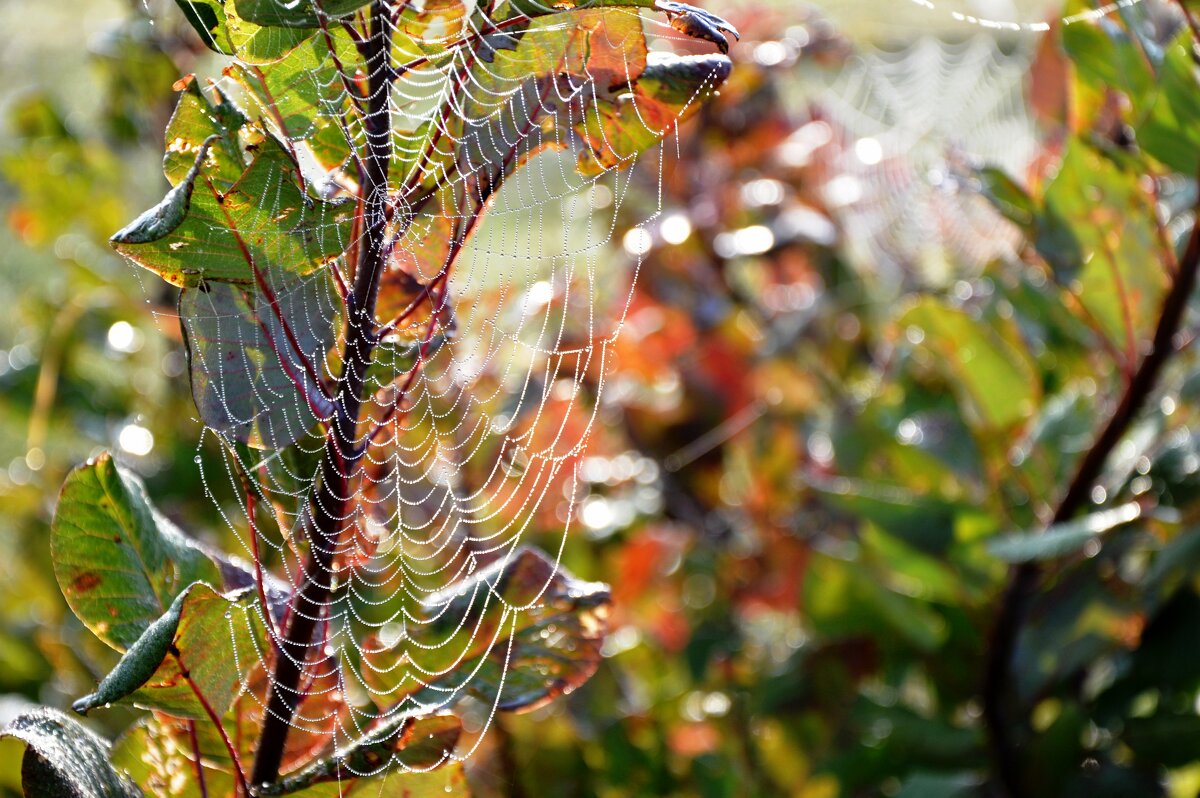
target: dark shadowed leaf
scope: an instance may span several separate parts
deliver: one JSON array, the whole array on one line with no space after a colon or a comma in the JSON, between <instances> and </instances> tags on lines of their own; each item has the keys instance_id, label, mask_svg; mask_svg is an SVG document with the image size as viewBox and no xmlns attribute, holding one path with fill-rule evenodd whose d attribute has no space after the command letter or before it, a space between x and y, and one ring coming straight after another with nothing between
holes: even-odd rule
<instances>
[{"instance_id":1,"label":"dark shadowed leaf","mask_svg":"<svg viewBox=\"0 0 1200 798\"><path fill-rule=\"evenodd\" d=\"M1147 717L1127 718L1122 739L1134 752L1139 762L1160 764L1169 768L1185 767L1196 762L1197 741L1200 737L1200 716L1193 712L1182 713L1161 710Z\"/></svg>"},{"instance_id":2,"label":"dark shadowed leaf","mask_svg":"<svg viewBox=\"0 0 1200 798\"><path fill-rule=\"evenodd\" d=\"M227 0L175 0L185 17L195 30L204 44L214 51L227 55L233 55L236 51L230 38L225 6Z\"/></svg>"},{"instance_id":3,"label":"dark shadowed leaf","mask_svg":"<svg viewBox=\"0 0 1200 798\"><path fill-rule=\"evenodd\" d=\"M45 707L16 717L1 733L0 737L14 737L27 745L21 769L23 790L27 798L142 798L142 792L127 778L118 772L109 761L109 743L61 712Z\"/></svg>"},{"instance_id":4,"label":"dark shadowed leaf","mask_svg":"<svg viewBox=\"0 0 1200 798\"><path fill-rule=\"evenodd\" d=\"M205 424L255 448L280 449L300 439L319 422L329 418L331 411L322 384L330 378L325 358L333 342L341 303L327 271L302 278L280 275L265 276L260 287L215 282L182 290L179 299L179 313L186 341L193 398Z\"/></svg>"}]
</instances>

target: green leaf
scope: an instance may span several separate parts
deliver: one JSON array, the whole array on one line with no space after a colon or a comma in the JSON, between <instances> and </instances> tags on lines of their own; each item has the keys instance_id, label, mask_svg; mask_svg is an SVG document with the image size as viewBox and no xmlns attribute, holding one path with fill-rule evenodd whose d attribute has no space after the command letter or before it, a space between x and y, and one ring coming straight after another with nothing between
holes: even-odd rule
<instances>
[{"instance_id":1,"label":"green leaf","mask_svg":"<svg viewBox=\"0 0 1200 798\"><path fill-rule=\"evenodd\" d=\"M150 626L93 693L76 701L72 709L81 713L114 703L130 703L183 718L210 719L200 695L219 717L229 710L250 668L266 657L268 650L265 626L255 591L249 589L225 596L206 583L196 583L180 596L164 616Z\"/></svg>"},{"instance_id":2,"label":"green leaf","mask_svg":"<svg viewBox=\"0 0 1200 798\"><path fill-rule=\"evenodd\" d=\"M272 273L262 279L267 290L217 282L182 289L179 298L179 313L184 333L194 402L205 424L253 447L277 450L296 442L332 413L320 382L326 374L326 356L333 345L341 303L327 271L302 279Z\"/></svg>"},{"instance_id":3,"label":"green leaf","mask_svg":"<svg viewBox=\"0 0 1200 798\"><path fill-rule=\"evenodd\" d=\"M190 172L159 203L111 238L114 249L177 286L196 286L207 280L251 284L261 275L280 271L302 276L321 268L331 259L343 253L349 242L353 211L350 204L337 204L309 199L298 186L299 170L276 140L269 137L258 144L255 159L226 192L216 182L222 172L212 172L205 159L212 140L198 152Z\"/></svg>"},{"instance_id":4,"label":"green leaf","mask_svg":"<svg viewBox=\"0 0 1200 798\"><path fill-rule=\"evenodd\" d=\"M261 790L259 795L282 795L298 792L319 783L334 782L342 784L391 771L401 770L432 771L447 763L462 731L461 722L453 715L442 714L422 717L400 716L388 720L346 749L324 758L307 768Z\"/></svg>"},{"instance_id":5,"label":"green leaf","mask_svg":"<svg viewBox=\"0 0 1200 798\"><path fill-rule=\"evenodd\" d=\"M348 155L350 147L336 121L340 113L352 118L355 106L349 102L337 63L341 64L349 77L364 68L362 59L349 36L339 27L329 34L337 51L337 62L332 58L325 36L318 36L296 48L285 58L275 63L262 65L236 66L228 72L255 100L266 123L273 128L282 140L296 141L308 138L328 128L341 137L340 147Z\"/></svg>"},{"instance_id":6,"label":"green leaf","mask_svg":"<svg viewBox=\"0 0 1200 798\"><path fill-rule=\"evenodd\" d=\"M120 651L133 643L170 606L180 592L194 581L205 580L220 584L220 574L211 559L152 506L139 479L118 466L107 452L71 472L63 487L51 528L50 546L55 575L71 609L99 638Z\"/></svg>"},{"instance_id":7,"label":"green leaf","mask_svg":"<svg viewBox=\"0 0 1200 798\"><path fill-rule=\"evenodd\" d=\"M1142 340L1157 319L1167 281L1166 260L1155 225L1153 204L1139 185L1140 177L1136 164L1119 163L1078 138L1070 142L1060 170L1044 193L1044 210L1038 219L1037 250L1054 269L1058 279L1076 295L1083 312L1116 349L1131 357L1136 356L1137 341Z\"/></svg>"},{"instance_id":8,"label":"green leaf","mask_svg":"<svg viewBox=\"0 0 1200 798\"><path fill-rule=\"evenodd\" d=\"M284 30L277 28L267 28L241 17L233 0L176 0L184 15L206 46L218 53L235 56L244 63L267 63L279 59L315 32L311 30Z\"/></svg>"},{"instance_id":9,"label":"green leaf","mask_svg":"<svg viewBox=\"0 0 1200 798\"><path fill-rule=\"evenodd\" d=\"M409 374L417 364L417 354L422 349L420 340L403 343L399 340L385 340L373 350L371 363L368 368L366 382L369 390L376 390L386 387L396 380ZM446 342L447 336L440 334L434 336L424 348L424 354L427 359Z\"/></svg>"},{"instance_id":10,"label":"green leaf","mask_svg":"<svg viewBox=\"0 0 1200 798\"><path fill-rule=\"evenodd\" d=\"M1155 77L1147 60L1134 44L1126 31L1110 23L1099 24L1095 21L1085 21L1063 27L1061 36L1063 47L1080 77L1086 82L1099 89L1115 88L1125 93L1136 103L1153 93Z\"/></svg>"},{"instance_id":11,"label":"green leaf","mask_svg":"<svg viewBox=\"0 0 1200 798\"><path fill-rule=\"evenodd\" d=\"M29 798L142 798L142 792L128 779L117 771L109 761L109 743L61 712L47 708L41 708L18 716L0 733L0 737L12 737L20 740L27 745L21 768L24 794Z\"/></svg>"},{"instance_id":12,"label":"green leaf","mask_svg":"<svg viewBox=\"0 0 1200 798\"><path fill-rule=\"evenodd\" d=\"M1128 120L1135 129L1137 141L1141 150L1177 172L1192 177L1200 166L1200 85L1191 51L1192 33L1185 27L1173 41L1149 48L1135 41L1135 35L1104 18L1065 26L1062 33L1063 44L1082 80L1100 94L1116 89L1124 93L1129 101Z\"/></svg>"},{"instance_id":13,"label":"green leaf","mask_svg":"<svg viewBox=\"0 0 1200 798\"><path fill-rule=\"evenodd\" d=\"M1003 216L1023 230L1031 237L1038 210L1032 197L1011 177L1000 169L988 167L977 170L977 174L981 182L984 194Z\"/></svg>"},{"instance_id":14,"label":"green leaf","mask_svg":"<svg viewBox=\"0 0 1200 798\"><path fill-rule=\"evenodd\" d=\"M275 62L290 54L294 49L316 35L316 30L303 28L291 29L262 26L244 17L240 12L244 0L224 0L230 41L235 49L238 60L244 64L266 64Z\"/></svg>"},{"instance_id":15,"label":"green leaf","mask_svg":"<svg viewBox=\"0 0 1200 798\"><path fill-rule=\"evenodd\" d=\"M1194 60L1191 31L1185 28L1180 36L1165 47L1164 58L1157 76L1157 94L1146 116L1137 128L1137 140L1143 151L1172 169L1189 177L1194 177L1200 167L1200 81L1197 77L1197 66Z\"/></svg>"},{"instance_id":16,"label":"green leaf","mask_svg":"<svg viewBox=\"0 0 1200 798\"><path fill-rule=\"evenodd\" d=\"M278 0L237 0L237 9L242 18L262 26L293 28L316 28L320 23L317 3L313 0L297 0L285 3ZM371 0L320 0L320 10L328 17L342 17L352 13L369 4Z\"/></svg>"},{"instance_id":17,"label":"green leaf","mask_svg":"<svg viewBox=\"0 0 1200 798\"><path fill-rule=\"evenodd\" d=\"M804 476L804 482L834 506L877 525L904 542L928 553L943 553L953 541L956 519L968 506L941 497L928 491L918 493L901 486L842 477L828 479L809 474Z\"/></svg>"},{"instance_id":18,"label":"green leaf","mask_svg":"<svg viewBox=\"0 0 1200 798\"><path fill-rule=\"evenodd\" d=\"M175 0L185 17L195 30L205 45L216 52L227 55L234 55L236 50L230 38L224 0Z\"/></svg>"},{"instance_id":19,"label":"green leaf","mask_svg":"<svg viewBox=\"0 0 1200 798\"><path fill-rule=\"evenodd\" d=\"M1131 502L1121 506L1089 514L1067 522L1054 525L1041 532L1010 533L991 540L987 543L987 549L993 556L1010 563L1051 560L1079 551L1089 541L1104 533L1125 525L1141 517L1142 509L1138 503Z\"/></svg>"},{"instance_id":20,"label":"green leaf","mask_svg":"<svg viewBox=\"0 0 1200 798\"><path fill-rule=\"evenodd\" d=\"M206 142L211 142L204 165L204 173L223 191L228 190L241 176L245 169L244 157L238 141L238 132L248 123L241 111L218 90L213 88L216 102L211 102L203 93L193 76L188 76L165 132L166 151L164 158L164 172L173 188L187 181Z\"/></svg>"},{"instance_id":21,"label":"green leaf","mask_svg":"<svg viewBox=\"0 0 1200 798\"><path fill-rule=\"evenodd\" d=\"M937 368L944 371L958 394L961 403L971 411L973 417L968 420L985 429L1003 429L1024 421L1033 415L1040 399L1040 387L1035 366L1019 339L996 326L985 323L964 310L952 307L935 297L923 297L900 315L897 325L921 341L918 345L932 355Z\"/></svg>"},{"instance_id":22,"label":"green leaf","mask_svg":"<svg viewBox=\"0 0 1200 798\"><path fill-rule=\"evenodd\" d=\"M814 554L808 564L804 582L804 603L807 617L817 632L829 638L845 638L863 635L889 640L899 640L922 651L936 650L946 638L947 630L945 620L925 602L890 590L881 583L878 574L864 567L860 561L841 559L823 554Z\"/></svg>"},{"instance_id":23,"label":"green leaf","mask_svg":"<svg viewBox=\"0 0 1200 798\"><path fill-rule=\"evenodd\" d=\"M1013 672L1017 696L1025 702L1043 694L1053 685L1070 680L1105 656L1133 645L1145 619L1137 602L1111 589L1096 573L1097 569L1107 567L1108 558L1099 557L1072 564L1058 580L1052 591L1040 593L1032 601L1017 644Z\"/></svg>"}]
</instances>

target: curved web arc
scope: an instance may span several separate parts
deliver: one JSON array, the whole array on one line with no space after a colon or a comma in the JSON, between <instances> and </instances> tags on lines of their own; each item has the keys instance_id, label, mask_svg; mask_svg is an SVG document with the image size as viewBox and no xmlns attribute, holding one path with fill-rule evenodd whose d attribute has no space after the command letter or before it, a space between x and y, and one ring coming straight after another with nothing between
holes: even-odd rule
<instances>
[{"instance_id":1,"label":"curved web arc","mask_svg":"<svg viewBox=\"0 0 1200 798\"><path fill-rule=\"evenodd\" d=\"M579 498L578 463L595 428L612 346L631 301L632 282L614 237L632 189L628 168L647 145L636 137L662 138L719 78L711 74L670 107L652 107L629 86L662 58L645 48L644 29L663 51L681 34L632 8L547 12L517 24L508 5L460 16L472 3L428 2L422 15L398 13L387 25L396 42L387 62L396 75L385 100L394 125L385 145L392 168L386 196L390 252L376 321L385 334L364 377L370 391L353 443L364 457L345 478L354 492L344 511L323 506L346 527L330 549L332 601L316 622L319 644L304 667L299 708L289 721L296 747L346 749L398 715L460 706L485 728L497 709L514 701L506 693L519 636L547 612L551 587ZM215 506L250 561L266 563L264 597L296 590L304 576L318 464L332 420L345 342L346 295L364 233L352 223L358 168L371 154L362 115L370 74L353 71L361 13L327 19L315 36L240 22L229 46L241 50L225 74L198 93L198 125L215 125L229 103L246 117L199 141L179 143L177 183L188 165L200 170L184 234L167 251L201 252L228 272L181 277L180 316L188 344L193 395L222 459L216 473L197 455L207 490L225 481L237 501ZM267 713L264 685L288 619L273 605L264 649L236 652L250 667L242 695L251 727ZM487 573L530 567L518 552L531 541L550 552L548 565L517 593ZM598 106L619 102L627 113L617 130L598 124ZM488 688L463 705L467 685L482 679ZM476 586L469 596L454 591L465 582Z\"/></svg>"}]
</instances>

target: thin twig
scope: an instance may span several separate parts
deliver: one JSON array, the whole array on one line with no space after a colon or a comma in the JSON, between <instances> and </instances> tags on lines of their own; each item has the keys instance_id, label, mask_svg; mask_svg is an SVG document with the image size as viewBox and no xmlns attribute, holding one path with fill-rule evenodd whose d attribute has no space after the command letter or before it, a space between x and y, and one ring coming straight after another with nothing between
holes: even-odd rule
<instances>
[{"instance_id":1,"label":"thin twig","mask_svg":"<svg viewBox=\"0 0 1200 798\"><path fill-rule=\"evenodd\" d=\"M251 798L252 794L246 781L239 753L229 737L220 717L199 687L192 678L190 672L184 664L181 652L172 644L170 649L179 667L182 676L197 699L206 714L214 725L231 759L235 777L240 794L244 798Z\"/></svg>"},{"instance_id":2,"label":"thin twig","mask_svg":"<svg viewBox=\"0 0 1200 798\"><path fill-rule=\"evenodd\" d=\"M193 756L199 790L201 798L208 798L208 792L205 774L201 760L201 754L195 720L188 720L187 725Z\"/></svg>"}]
</instances>

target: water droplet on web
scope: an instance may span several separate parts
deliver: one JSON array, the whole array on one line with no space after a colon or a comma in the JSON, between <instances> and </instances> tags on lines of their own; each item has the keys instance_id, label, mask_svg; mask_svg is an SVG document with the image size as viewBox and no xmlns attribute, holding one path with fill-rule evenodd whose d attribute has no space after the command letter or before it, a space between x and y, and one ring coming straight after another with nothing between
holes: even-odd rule
<instances>
[{"instance_id":1,"label":"water droplet on web","mask_svg":"<svg viewBox=\"0 0 1200 798\"><path fill-rule=\"evenodd\" d=\"M203 463L202 462L202 458L200 455L196 455L193 459L194 463L199 464Z\"/></svg>"}]
</instances>

